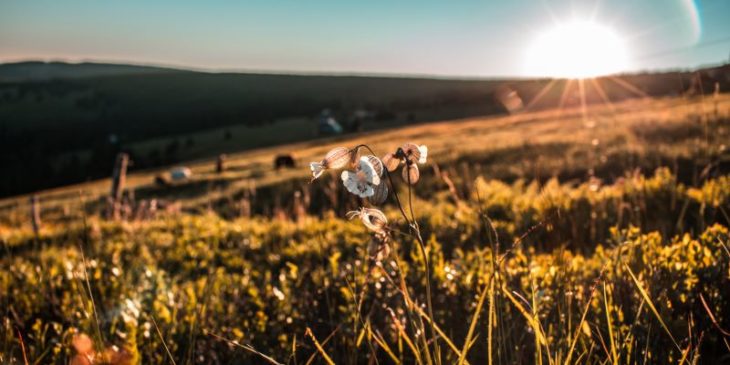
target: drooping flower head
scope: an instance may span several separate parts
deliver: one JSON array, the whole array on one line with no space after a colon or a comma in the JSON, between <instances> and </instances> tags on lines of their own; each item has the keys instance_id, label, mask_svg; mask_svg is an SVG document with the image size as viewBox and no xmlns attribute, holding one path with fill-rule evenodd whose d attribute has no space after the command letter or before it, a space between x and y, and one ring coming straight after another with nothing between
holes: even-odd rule
<instances>
[{"instance_id":1,"label":"drooping flower head","mask_svg":"<svg viewBox=\"0 0 730 365\"><path fill-rule=\"evenodd\" d=\"M406 143L398 148L395 153L390 153L383 157L382 161L384 166L391 172L395 171L401 164L406 164L402 171L402 176L405 181L412 185L418 182L420 174L417 164L422 164L426 163L428 151L427 147L424 145L417 145L413 143Z\"/></svg>"},{"instance_id":2,"label":"drooping flower head","mask_svg":"<svg viewBox=\"0 0 730 365\"><path fill-rule=\"evenodd\" d=\"M375 195L375 189L381 182L380 175L382 172L382 166L376 158L377 164L381 172L379 173L376 167L371 161L370 157L375 157L373 156L362 156L356 166L354 171L346 170L342 172L341 177L344 185L349 192L364 198L370 197Z\"/></svg>"},{"instance_id":3,"label":"drooping flower head","mask_svg":"<svg viewBox=\"0 0 730 365\"><path fill-rule=\"evenodd\" d=\"M347 212L347 218L350 219L359 218L368 229L374 233L372 236L368 246L368 251L370 258L376 261L382 261L390 254L390 245L389 247L390 238L389 231L387 226L388 222L384 213L377 209L363 207L358 210Z\"/></svg>"},{"instance_id":4,"label":"drooping flower head","mask_svg":"<svg viewBox=\"0 0 730 365\"><path fill-rule=\"evenodd\" d=\"M426 162L428 150L426 145L417 145L413 143L405 143L401 148L407 163L409 162L412 164L423 164Z\"/></svg>"},{"instance_id":5,"label":"drooping flower head","mask_svg":"<svg viewBox=\"0 0 730 365\"><path fill-rule=\"evenodd\" d=\"M346 167L347 165L355 160L356 151L345 147L336 147L327 153L322 161L318 162L310 162L310 168L313 176L313 180L319 178L326 170L335 169L340 169Z\"/></svg>"},{"instance_id":6,"label":"drooping flower head","mask_svg":"<svg viewBox=\"0 0 730 365\"><path fill-rule=\"evenodd\" d=\"M382 234L387 232L387 226L388 222L386 217L384 213L378 209L362 207L358 210L347 212L347 218L351 220L355 218L359 218L363 223L366 227L377 234Z\"/></svg>"}]
</instances>

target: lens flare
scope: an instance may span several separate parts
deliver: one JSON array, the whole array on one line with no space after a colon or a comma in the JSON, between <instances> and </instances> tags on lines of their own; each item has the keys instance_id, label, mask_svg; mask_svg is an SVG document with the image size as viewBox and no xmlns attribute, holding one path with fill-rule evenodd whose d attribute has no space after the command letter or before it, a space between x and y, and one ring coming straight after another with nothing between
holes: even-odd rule
<instances>
[{"instance_id":1,"label":"lens flare","mask_svg":"<svg viewBox=\"0 0 730 365\"><path fill-rule=\"evenodd\" d=\"M701 26L701 19L699 10L697 4L695 0L681 0L685 11L686 15L689 19L692 30L692 44L696 43L700 40L702 31Z\"/></svg>"},{"instance_id":2,"label":"lens flare","mask_svg":"<svg viewBox=\"0 0 730 365\"><path fill-rule=\"evenodd\" d=\"M630 67L627 49L622 38L610 28L593 22L578 21L562 24L541 34L527 50L525 68L527 76L577 78L583 78L592 77L620 72Z\"/></svg>"}]
</instances>

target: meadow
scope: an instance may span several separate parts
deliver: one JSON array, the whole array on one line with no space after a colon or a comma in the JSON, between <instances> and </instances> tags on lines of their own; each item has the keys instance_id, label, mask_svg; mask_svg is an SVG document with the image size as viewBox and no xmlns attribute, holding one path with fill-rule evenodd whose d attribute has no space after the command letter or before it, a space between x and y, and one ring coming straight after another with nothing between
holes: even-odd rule
<instances>
[{"instance_id":1,"label":"meadow","mask_svg":"<svg viewBox=\"0 0 730 365\"><path fill-rule=\"evenodd\" d=\"M689 98L643 98L612 104L438 122L254 150L229 155L225 173L216 173L213 160L191 161L192 179L165 187L154 185L153 178L165 170L131 171L121 218L107 219L109 179L40 192L43 225L36 234L29 221L28 195L0 200L0 252L3 319L0 343L1 363L144 364L331 363L342 364L603 364L726 363L730 355L730 95ZM391 192L382 204L350 194L336 170L313 180L308 163L320 161L336 146L382 157L409 141L429 148L416 183L398 171L377 173ZM272 160L278 154L292 154L299 165L294 169L274 170ZM382 210L384 216L358 209L364 206Z\"/></svg>"},{"instance_id":2,"label":"meadow","mask_svg":"<svg viewBox=\"0 0 730 365\"><path fill-rule=\"evenodd\" d=\"M361 125L366 130L451 119L500 114L506 111L494 95L501 90L514 90L535 109L560 105L575 106L580 103L579 90L583 90L587 104L602 103L605 98L615 101L641 96L664 97L697 90L697 85L707 93L712 92L716 75L727 73L727 66L701 69L693 72L640 73L602 77L580 85L567 79L456 79L421 77L262 74L258 73L220 73L118 64L43 62L0 63L0 163L7 175L0 182L0 198L106 177L117 152L123 151L131 154L137 168L154 168L227 153L312 139L316 137L317 119L323 109L330 109L347 131L355 112L364 111L371 116ZM721 87L726 90L729 82L720 76ZM698 76L704 81L696 85Z\"/></svg>"}]
</instances>

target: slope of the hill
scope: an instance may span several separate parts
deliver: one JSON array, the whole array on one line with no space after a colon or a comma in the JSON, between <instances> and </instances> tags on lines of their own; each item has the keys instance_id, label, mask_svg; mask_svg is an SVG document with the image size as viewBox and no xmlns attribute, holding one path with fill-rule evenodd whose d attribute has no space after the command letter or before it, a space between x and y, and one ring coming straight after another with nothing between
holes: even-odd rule
<instances>
[{"instance_id":1,"label":"slope of the hill","mask_svg":"<svg viewBox=\"0 0 730 365\"><path fill-rule=\"evenodd\" d=\"M0 160L7 177L0 180L0 197L102 177L107 174L117 152L123 150L133 153L137 168L153 167L216 154L316 138L317 116L324 109L330 109L345 128L371 130L429 121L488 115L505 112L503 95L516 95L520 103L533 109L559 106L575 106L581 103L614 102L635 97L678 95L685 93L711 93L717 81L724 91L730 82L727 67L690 72L654 73L608 77L582 83L569 80L460 80L408 77L292 75L199 72L140 66L98 64L23 63L0 65ZM368 115L364 121L355 123L355 115Z\"/></svg>"},{"instance_id":2,"label":"slope of the hill","mask_svg":"<svg viewBox=\"0 0 730 365\"><path fill-rule=\"evenodd\" d=\"M167 176L168 169L142 169L136 166L130 167L126 188L138 202L152 199L179 203L184 211L198 212L212 209L227 216L236 215L241 197L253 186L258 193L253 208L256 213L271 213L274 208L274 197L278 196L282 205L289 204L292 195L296 190L316 188L309 184L307 163L320 160L326 151L338 145L349 146L365 143L379 151L388 151L409 140L428 145L433 159L457 184L477 173L509 181L520 178L544 180L555 176L564 180L585 179L591 176L610 182L622 177L625 171L638 169L647 174L662 166L670 166L682 183L691 183L702 176L730 171L730 152L726 143L730 137L730 97L724 93L715 98L676 98L633 100L615 104L590 106L584 112L579 108L526 113L510 116L475 118L426 124L265 148L230 154L226 162L226 171L220 174L215 172L215 159L192 160L185 163L193 172L192 179L165 187L154 182L157 175ZM38 193L47 219L75 216L80 201L79 192L83 193L86 207L89 213L103 212L110 187L109 178L63 187ZM5 224L27 224L28 195L0 199L0 217ZM275 169L273 162L277 155L292 155L298 167L294 169ZM423 176L426 186L439 186L440 181L429 172ZM476 169L470 173L462 170L464 164Z\"/></svg>"}]
</instances>

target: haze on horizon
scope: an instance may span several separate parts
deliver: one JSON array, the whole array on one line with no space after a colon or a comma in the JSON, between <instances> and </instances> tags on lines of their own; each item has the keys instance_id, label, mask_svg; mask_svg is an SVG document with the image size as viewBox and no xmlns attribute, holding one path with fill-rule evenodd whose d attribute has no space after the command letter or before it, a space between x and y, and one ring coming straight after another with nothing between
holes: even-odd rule
<instances>
[{"instance_id":1,"label":"haze on horizon","mask_svg":"<svg viewBox=\"0 0 730 365\"><path fill-rule=\"evenodd\" d=\"M44 1L0 1L0 63L27 60L101 61L163 65L211 70L245 70L289 72L401 74L420 74L440 76L539 76L540 70L525 69L524 64L536 63L527 49L540 37L555 28L572 21L589 21L610 28L625 45L628 60L616 72L696 67L702 65L727 62L730 51L730 2L721 0L648 0L640 3L628 0L596 1L557 0L500 2L469 0L457 3L426 0L394 4L380 0L358 3L319 0L307 2L287 1L245 1L235 4L221 0L204 2L184 1L145 2L138 0L115 3L74 0L60 2Z\"/></svg>"}]
</instances>

